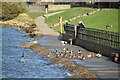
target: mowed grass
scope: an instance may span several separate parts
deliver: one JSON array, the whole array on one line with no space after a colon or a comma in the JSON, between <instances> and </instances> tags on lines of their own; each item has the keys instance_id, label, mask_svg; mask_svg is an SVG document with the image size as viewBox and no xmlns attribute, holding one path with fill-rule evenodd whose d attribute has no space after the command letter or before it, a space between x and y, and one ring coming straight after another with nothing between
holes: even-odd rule
<instances>
[{"instance_id":1,"label":"mowed grass","mask_svg":"<svg viewBox=\"0 0 120 80\"><path fill-rule=\"evenodd\" d=\"M34 19L38 17L46 14L45 11L40 11L42 12L27 12L27 15L31 17L33 19ZM51 13L62 11L63 10L56 10L52 11L48 11L48 14Z\"/></svg>"},{"instance_id":2,"label":"mowed grass","mask_svg":"<svg viewBox=\"0 0 120 80\"><path fill-rule=\"evenodd\" d=\"M118 27L119 27L118 24L118 10L103 10L99 11L94 14L84 17L82 17L71 22L70 21L71 24L78 25L79 20L80 21L84 21L83 22L86 27L99 29L104 30L115 32L119 32ZM112 25L112 27L111 28L107 28L107 30L105 26L107 25Z\"/></svg>"},{"instance_id":3,"label":"mowed grass","mask_svg":"<svg viewBox=\"0 0 120 80\"><path fill-rule=\"evenodd\" d=\"M63 17L63 20L68 20L74 16L78 15L89 12L90 11L94 9L86 8L70 8L72 9L68 9L66 10L62 13L51 16L46 19L46 22L49 26L59 21L59 18L60 16Z\"/></svg>"},{"instance_id":4,"label":"mowed grass","mask_svg":"<svg viewBox=\"0 0 120 80\"><path fill-rule=\"evenodd\" d=\"M20 15L15 18L15 19L21 22L25 22L32 23L33 21L33 19L25 13L23 14L18 14Z\"/></svg>"},{"instance_id":5,"label":"mowed grass","mask_svg":"<svg viewBox=\"0 0 120 80\"><path fill-rule=\"evenodd\" d=\"M37 17L45 14L45 12L27 12L27 15L31 17L33 19L37 18Z\"/></svg>"}]
</instances>

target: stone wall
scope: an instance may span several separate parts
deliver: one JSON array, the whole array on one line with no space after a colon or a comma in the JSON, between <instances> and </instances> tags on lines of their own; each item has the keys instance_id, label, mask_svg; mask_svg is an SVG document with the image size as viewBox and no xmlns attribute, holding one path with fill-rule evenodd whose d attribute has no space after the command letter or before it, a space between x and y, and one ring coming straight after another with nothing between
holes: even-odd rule
<instances>
[{"instance_id":1,"label":"stone wall","mask_svg":"<svg viewBox=\"0 0 120 80\"><path fill-rule=\"evenodd\" d=\"M45 5L28 5L28 11L31 12L41 12L45 11Z\"/></svg>"},{"instance_id":2,"label":"stone wall","mask_svg":"<svg viewBox=\"0 0 120 80\"><path fill-rule=\"evenodd\" d=\"M48 9L49 11L53 10L57 10L70 9L71 7L71 5L48 5Z\"/></svg>"},{"instance_id":3,"label":"stone wall","mask_svg":"<svg viewBox=\"0 0 120 80\"><path fill-rule=\"evenodd\" d=\"M28 5L28 11L31 12L38 12L45 11L45 8L48 8L49 11L57 10L70 9L71 7L71 5Z\"/></svg>"}]
</instances>

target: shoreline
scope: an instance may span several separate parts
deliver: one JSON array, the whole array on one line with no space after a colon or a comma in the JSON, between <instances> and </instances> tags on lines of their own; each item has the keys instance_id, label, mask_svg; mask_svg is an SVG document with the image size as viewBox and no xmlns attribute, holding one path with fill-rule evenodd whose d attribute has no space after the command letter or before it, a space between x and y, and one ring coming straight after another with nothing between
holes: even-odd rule
<instances>
[{"instance_id":1,"label":"shoreline","mask_svg":"<svg viewBox=\"0 0 120 80\"><path fill-rule=\"evenodd\" d=\"M36 38L41 38L45 35L43 33L42 35L42 31L41 33L37 27L37 26L34 22L32 23L24 22L20 22L15 20L9 20L11 21L0 22L0 27L5 28L11 28L16 29L20 31L24 32L27 37Z\"/></svg>"},{"instance_id":2,"label":"shoreline","mask_svg":"<svg viewBox=\"0 0 120 80\"><path fill-rule=\"evenodd\" d=\"M51 64L56 65L62 65L61 68L64 69L68 69L68 70L70 73L68 77L71 78L86 78L94 80L98 79L99 80L98 76L97 76L93 73L83 66L73 63L75 62L70 61L66 58L60 58L50 57L48 58L52 58L51 63L50 61L49 65L53 65ZM27 35L32 34L33 31L37 31L40 32L39 30L34 30L37 28L36 24L31 25L29 24L26 25L27 27L16 24L18 23L14 24L13 22L13 25L8 24L2 25L0 25L0 26L4 28L5 27L9 28L13 28L23 32L25 32L26 36L34 38L39 38L43 37L43 36L42 32L40 35L41 36L36 36L36 37L31 35L29 36ZM27 45L29 45L29 46L25 46L22 48L26 48L26 47L31 49L32 50L36 52L40 55L48 57L48 52L49 53L51 52L46 48L38 44L36 44L30 45L29 43L29 41ZM22 47L21 45L20 49ZM25 22L24 24L26 24ZM42 34L42 37L41 35Z\"/></svg>"},{"instance_id":3,"label":"shoreline","mask_svg":"<svg viewBox=\"0 0 120 80\"><path fill-rule=\"evenodd\" d=\"M30 49L31 49L36 52L40 55L48 57L48 58L52 58L51 63L50 61L49 65L53 65L51 64L56 65L61 65L61 68L64 69L68 69L71 75L71 76L68 77L73 78L89 78L87 79L92 78L90 79L94 80L98 79L99 80L98 76L97 76L89 70L87 70L87 68L83 66L76 64L73 62L68 60L70 59L66 58L61 58L51 57L53 56L49 57L48 56L48 54L52 51L50 51L44 47L38 44L36 44L31 46L30 45Z\"/></svg>"}]
</instances>

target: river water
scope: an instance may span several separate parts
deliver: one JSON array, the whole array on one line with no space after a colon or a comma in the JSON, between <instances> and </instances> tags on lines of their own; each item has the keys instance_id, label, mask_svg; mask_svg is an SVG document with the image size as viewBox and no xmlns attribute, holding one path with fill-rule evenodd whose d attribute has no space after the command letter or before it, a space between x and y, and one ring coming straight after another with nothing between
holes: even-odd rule
<instances>
[{"instance_id":1,"label":"river water","mask_svg":"<svg viewBox=\"0 0 120 80\"><path fill-rule=\"evenodd\" d=\"M2 28L2 77L5 78L64 78L66 77L65 74L67 71L59 68L59 66L55 65L48 65L49 61L50 63L50 58L45 57L41 56L29 49L23 48L17 48L17 46L21 45L23 43L30 41L35 40L39 41L39 39L35 38L30 38L26 37L24 33L18 31L18 30L10 28ZM22 53L23 51L25 55L25 62L21 62L21 60L20 62Z\"/></svg>"},{"instance_id":2,"label":"river water","mask_svg":"<svg viewBox=\"0 0 120 80\"><path fill-rule=\"evenodd\" d=\"M24 33L17 31L19 30L9 28L0 28L0 30L2 29L2 77L5 78L67 78L68 76L67 72L68 73L70 73L66 70L65 70L58 68L61 66L53 65L48 65L49 61L50 63L50 58L45 57L41 56L34 52L29 49L23 48L18 48L16 47L26 42L34 40L37 40L39 44L49 49L50 50L54 50L52 49L57 48L59 52L60 51L63 50L63 47L57 37L58 36L51 36L47 35L40 39L34 38L30 38L26 37ZM109 58L105 57L99 58L95 57L91 59L87 59L80 61L82 60L74 59L69 59L72 61L76 63L77 64L85 66L88 70L91 70L97 75L101 78L118 78L119 68L118 64L111 61ZM80 47L72 45L67 44L67 46L70 50L72 47L73 51L77 51L80 49L82 49L84 53L88 53L89 52L85 50ZM23 51L25 54L25 61L24 63L20 62L22 53ZM100 72L95 71L97 70L100 70ZM1 38L0 40L1 42Z\"/></svg>"}]
</instances>

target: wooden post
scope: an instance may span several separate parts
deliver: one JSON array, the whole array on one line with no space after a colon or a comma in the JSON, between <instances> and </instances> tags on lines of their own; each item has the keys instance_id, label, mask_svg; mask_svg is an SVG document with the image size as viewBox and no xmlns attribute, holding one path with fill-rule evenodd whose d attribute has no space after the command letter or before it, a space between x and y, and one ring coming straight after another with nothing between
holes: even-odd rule
<instances>
[{"instance_id":1,"label":"wooden post","mask_svg":"<svg viewBox=\"0 0 120 80\"><path fill-rule=\"evenodd\" d=\"M77 26L75 24L74 28L75 34L75 38L76 40L77 32Z\"/></svg>"},{"instance_id":2,"label":"wooden post","mask_svg":"<svg viewBox=\"0 0 120 80\"><path fill-rule=\"evenodd\" d=\"M61 28L61 35L63 33L62 30L63 29L62 26L62 17L59 17L59 24Z\"/></svg>"},{"instance_id":3,"label":"wooden post","mask_svg":"<svg viewBox=\"0 0 120 80\"><path fill-rule=\"evenodd\" d=\"M48 12L48 8L45 8L46 15Z\"/></svg>"},{"instance_id":4,"label":"wooden post","mask_svg":"<svg viewBox=\"0 0 120 80\"><path fill-rule=\"evenodd\" d=\"M72 44L73 40L74 39L69 39L71 46L73 43Z\"/></svg>"}]
</instances>

